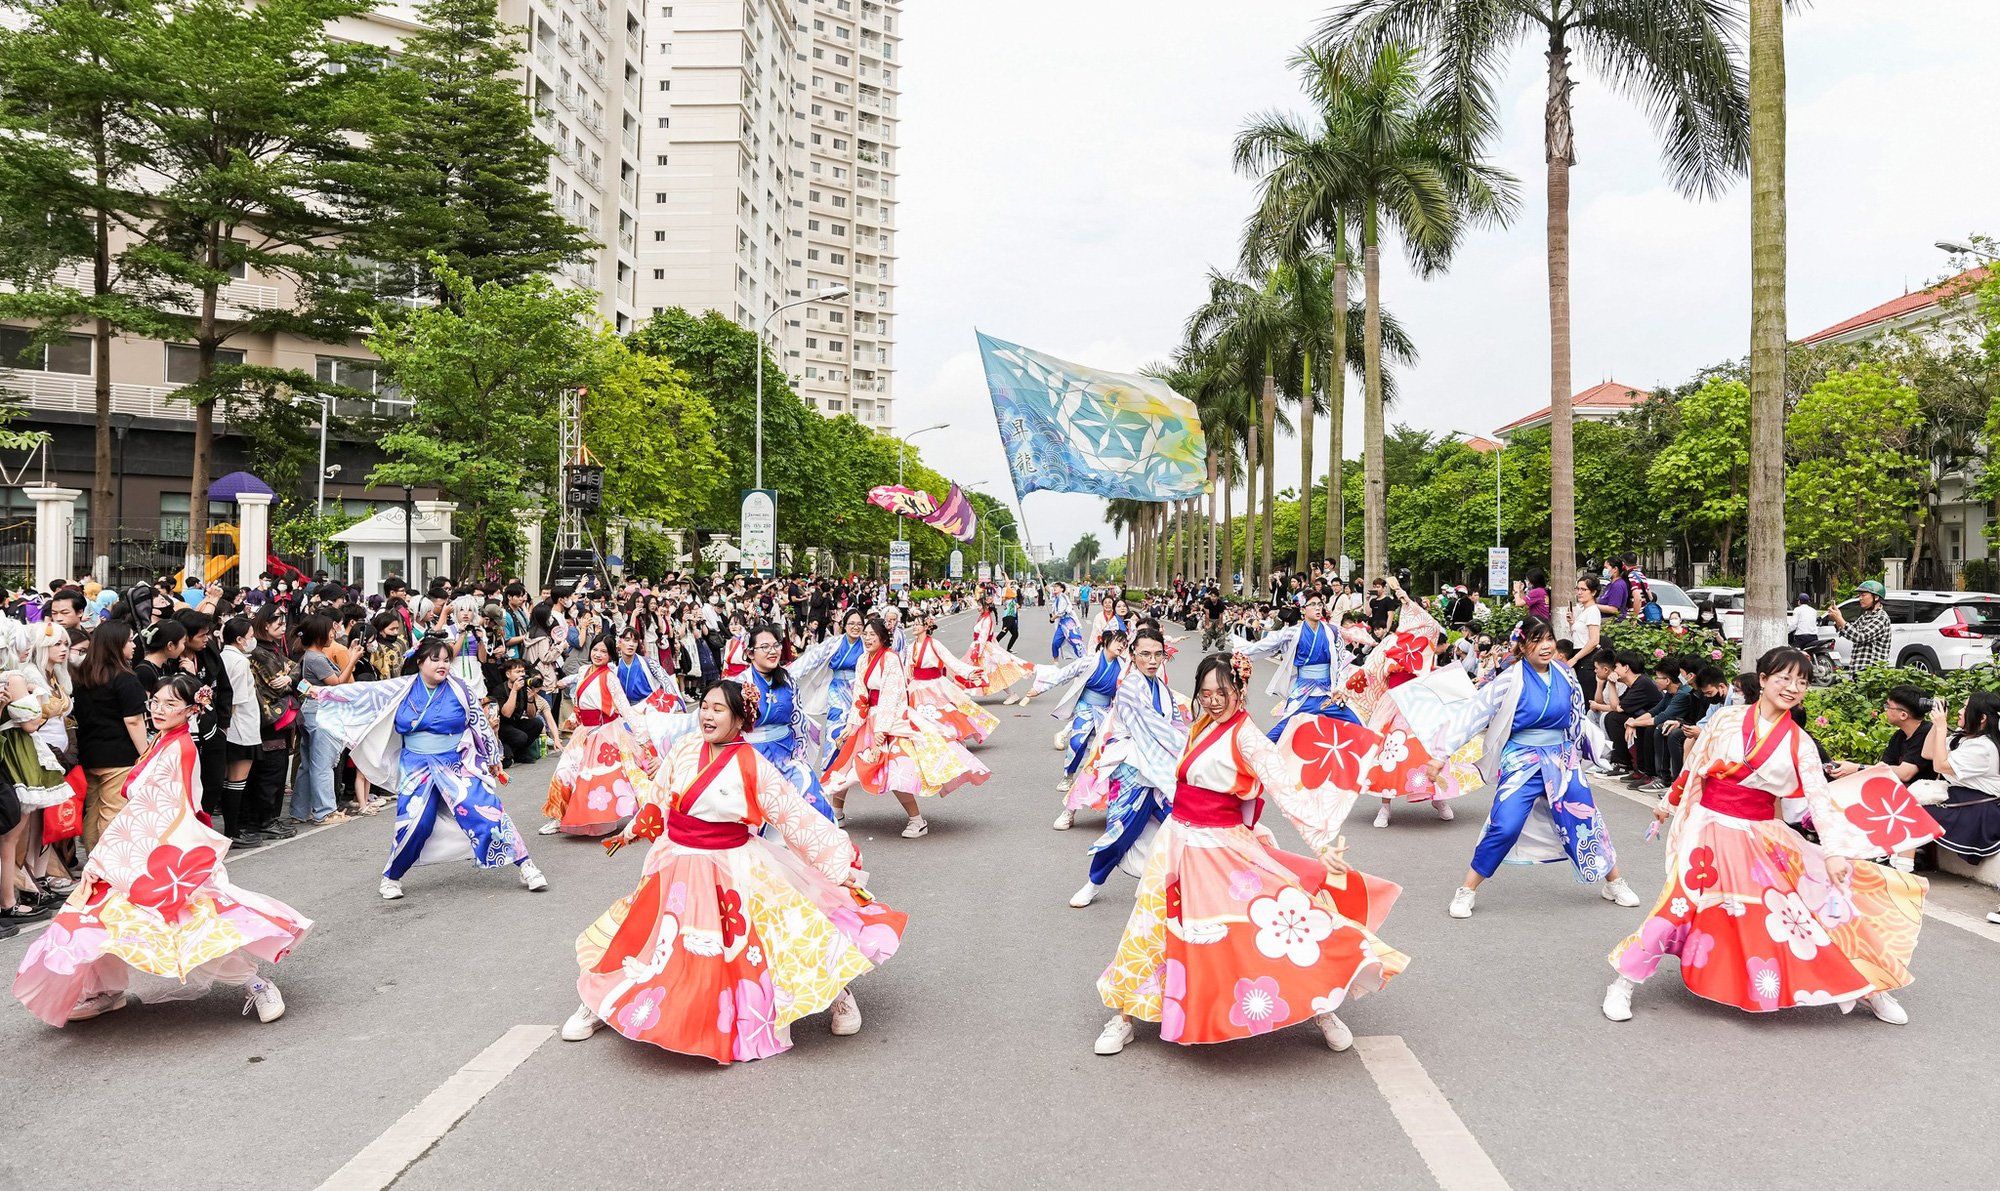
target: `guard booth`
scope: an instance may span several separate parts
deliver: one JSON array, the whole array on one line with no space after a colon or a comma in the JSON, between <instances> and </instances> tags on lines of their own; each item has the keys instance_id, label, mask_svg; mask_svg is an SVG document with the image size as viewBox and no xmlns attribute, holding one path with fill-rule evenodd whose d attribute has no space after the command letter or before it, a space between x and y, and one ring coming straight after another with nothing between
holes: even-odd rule
<instances>
[{"instance_id":1,"label":"guard booth","mask_svg":"<svg viewBox=\"0 0 2000 1191\"><path fill-rule=\"evenodd\" d=\"M420 508L432 502L420 502L416 517L408 520L403 507L389 507L331 537L347 546L348 556L345 580L369 594L381 593L386 579L401 575L415 592L423 592L434 578L450 574L452 548L462 541L450 532L447 512ZM406 548L409 565L406 572Z\"/></svg>"}]
</instances>

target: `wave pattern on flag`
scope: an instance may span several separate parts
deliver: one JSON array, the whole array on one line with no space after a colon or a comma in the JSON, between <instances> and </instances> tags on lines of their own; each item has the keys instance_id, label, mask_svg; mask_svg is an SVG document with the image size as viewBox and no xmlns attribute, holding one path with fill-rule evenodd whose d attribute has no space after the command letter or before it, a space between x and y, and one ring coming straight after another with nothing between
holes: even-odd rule
<instances>
[{"instance_id":1,"label":"wave pattern on flag","mask_svg":"<svg viewBox=\"0 0 2000 1191\"><path fill-rule=\"evenodd\" d=\"M1036 490L1084 493L1109 498L1161 501L1191 497L1206 491L1206 443L1194 403L1155 379L1087 368L979 333L978 338L998 426L1019 497Z\"/></svg>"}]
</instances>

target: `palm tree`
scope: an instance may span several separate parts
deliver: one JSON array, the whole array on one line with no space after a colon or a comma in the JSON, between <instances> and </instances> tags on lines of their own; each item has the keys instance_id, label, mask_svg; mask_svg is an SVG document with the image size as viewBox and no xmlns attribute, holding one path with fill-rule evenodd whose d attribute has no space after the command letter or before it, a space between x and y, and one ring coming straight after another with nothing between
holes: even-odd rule
<instances>
[{"instance_id":1,"label":"palm tree","mask_svg":"<svg viewBox=\"0 0 2000 1191\"><path fill-rule=\"evenodd\" d=\"M1346 0L1320 30L1323 44L1419 44L1433 55L1440 96L1456 110L1462 144L1475 145L1498 120L1493 96L1507 69L1507 52L1517 41L1545 42L1549 76L1544 120L1551 339L1551 578L1564 583L1574 573L1575 529L1569 273L1569 172L1575 160L1570 62L1576 52L1602 67L1613 84L1642 102L1661 137L1669 179L1684 195L1715 196L1743 169L1748 153L1748 103L1735 43L1741 24L1728 0Z\"/></svg>"},{"instance_id":2,"label":"palm tree","mask_svg":"<svg viewBox=\"0 0 2000 1191\"><path fill-rule=\"evenodd\" d=\"M1271 474L1275 460L1276 394L1272 363L1284 342L1287 323L1286 296L1268 276L1252 280L1211 270L1209 299L1190 317L1186 330L1187 343L1194 350L1236 371L1250 392L1261 392L1261 435L1257 419L1248 428L1249 447L1246 470L1250 514L1247 518L1243 568L1246 589L1257 590L1255 488L1259 465L1265 473L1266 561L1268 570L1268 526L1274 491Z\"/></svg>"},{"instance_id":3,"label":"palm tree","mask_svg":"<svg viewBox=\"0 0 2000 1191\"><path fill-rule=\"evenodd\" d=\"M1069 560L1078 581L1088 574L1092 565L1101 552L1101 545L1094 533L1085 533L1073 546L1069 554Z\"/></svg>"},{"instance_id":4,"label":"palm tree","mask_svg":"<svg viewBox=\"0 0 2000 1191\"><path fill-rule=\"evenodd\" d=\"M1383 346L1380 310L1380 238L1384 221L1399 235L1411 265L1421 277L1435 274L1445 268L1465 228L1477 222L1505 222L1516 205L1514 178L1478 157L1490 130L1437 96L1427 95L1416 48L1388 43L1365 53L1309 47L1296 56L1309 98L1324 112L1330 130L1327 171L1342 177L1338 193L1354 195L1360 212L1364 281L1364 366L1365 567L1370 576L1387 571L1386 479L1384 469Z\"/></svg>"},{"instance_id":5,"label":"palm tree","mask_svg":"<svg viewBox=\"0 0 2000 1191\"><path fill-rule=\"evenodd\" d=\"M1750 463L1745 606L1745 656L1760 656L1769 648L1783 644L1785 596L1784 435L1786 383L1786 91L1783 0L1749 0L1748 153L1751 184L1752 290L1750 369Z\"/></svg>"}]
</instances>

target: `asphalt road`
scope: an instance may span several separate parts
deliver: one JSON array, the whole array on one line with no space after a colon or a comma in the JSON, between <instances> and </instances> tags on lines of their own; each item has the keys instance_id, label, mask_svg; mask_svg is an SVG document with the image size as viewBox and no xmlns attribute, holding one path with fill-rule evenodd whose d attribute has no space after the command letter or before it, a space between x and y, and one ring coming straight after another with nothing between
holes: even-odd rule
<instances>
[{"instance_id":1,"label":"asphalt road","mask_svg":"<svg viewBox=\"0 0 2000 1191\"><path fill-rule=\"evenodd\" d=\"M1052 707L993 705L1003 726L979 754L995 775L929 808L931 835L905 842L894 804L856 795L849 807L876 895L911 916L901 953L855 986L867 1021L858 1037L831 1038L823 1015L795 1024L792 1052L727 1068L628 1042L608 1030L578 1045L552 1035L576 1003L573 937L635 880L640 853L608 858L594 842L530 837L553 889L537 896L465 864L414 869L394 904L374 892L392 826L385 814L232 860L232 878L314 916L316 931L277 972L290 1012L270 1026L240 1015L240 994L134 1008L55 1031L11 1003L0 1007L0 1187L288 1189L387 1185L384 1177L328 1181L428 1098L447 1099L479 1070L453 1077L518 1025L530 1050L455 1122L427 1108L402 1123L415 1140L387 1165L397 1190L672 1186L1566 1188L1991 1186L2000 1163L2000 1033L1992 1025L2000 979L2000 932L1927 919L1901 1029L1827 1008L1753 1017L1688 995L1668 965L1638 996L1635 1021L1612 1025L1598 1011L1609 950L1645 912L1613 907L1558 868L1506 869L1482 890L1475 919L1454 922L1445 909L1480 829L1486 798L1467 796L1450 824L1417 807L1376 831L1363 805L1349 828L1350 861L1406 888L1382 933L1414 962L1388 989L1342 1010L1362 1046L1333 1055L1310 1025L1216 1048L1163 1045L1149 1025L1120 1057L1097 1058L1090 1047L1106 1015L1092 987L1119 935L1134 883L1121 874L1095 907L1069 909L1099 817L1057 834ZM1662 872L1640 805L1601 794L1629 878L1649 903ZM549 763L515 771L505 799L526 831L537 825ZM1935 900L1975 926L1985 894L1940 886ZM1046 618L1028 609L1021 654L1046 657ZM1170 671L1185 688L1197 658L1190 640ZM27 936L0 944L0 963L18 966ZM957 618L942 634L962 646L970 620ZM1404 1045L1421 1066L1388 1062Z\"/></svg>"}]
</instances>

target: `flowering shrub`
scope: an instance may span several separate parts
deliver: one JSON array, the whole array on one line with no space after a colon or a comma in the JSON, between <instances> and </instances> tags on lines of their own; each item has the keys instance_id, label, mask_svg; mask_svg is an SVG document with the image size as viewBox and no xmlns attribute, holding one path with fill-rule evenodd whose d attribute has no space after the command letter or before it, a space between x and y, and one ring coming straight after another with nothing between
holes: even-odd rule
<instances>
[{"instance_id":1,"label":"flowering shrub","mask_svg":"<svg viewBox=\"0 0 2000 1191\"><path fill-rule=\"evenodd\" d=\"M1740 671L1740 649L1738 644L1722 640L1714 634L1704 634L1684 625L1681 633L1666 626L1627 622L1604 626L1601 638L1615 650L1636 650L1650 661L1670 656L1692 656L1704 664L1715 664L1731 679Z\"/></svg>"},{"instance_id":2,"label":"flowering shrub","mask_svg":"<svg viewBox=\"0 0 2000 1191\"><path fill-rule=\"evenodd\" d=\"M1843 680L1833 687L1809 691L1803 703L1809 729L1832 759L1868 762L1877 760L1894 729L1881 714L1888 691L1899 685L1910 685L1944 701L1953 725L1971 690L2000 690L2000 667L1988 664L1938 675L1912 669L1880 666L1843 674Z\"/></svg>"}]
</instances>

